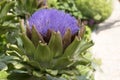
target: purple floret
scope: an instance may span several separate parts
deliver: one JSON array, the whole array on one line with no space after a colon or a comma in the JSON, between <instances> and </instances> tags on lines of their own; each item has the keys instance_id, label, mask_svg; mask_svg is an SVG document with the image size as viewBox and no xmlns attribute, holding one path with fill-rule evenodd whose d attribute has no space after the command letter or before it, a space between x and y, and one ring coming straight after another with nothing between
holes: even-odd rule
<instances>
[{"instance_id":1,"label":"purple floret","mask_svg":"<svg viewBox=\"0 0 120 80\"><path fill-rule=\"evenodd\" d=\"M79 26L77 24L77 20L69 14L65 13L65 12L54 9L41 9L37 11L30 17L30 19L28 21L31 29L34 24L35 26L39 33L40 33L44 36L46 36L46 34L48 30L52 30L57 32L58 31L60 32L62 36L64 35L66 30L69 28L71 30L72 34L74 34L78 32L79 28Z\"/></svg>"}]
</instances>

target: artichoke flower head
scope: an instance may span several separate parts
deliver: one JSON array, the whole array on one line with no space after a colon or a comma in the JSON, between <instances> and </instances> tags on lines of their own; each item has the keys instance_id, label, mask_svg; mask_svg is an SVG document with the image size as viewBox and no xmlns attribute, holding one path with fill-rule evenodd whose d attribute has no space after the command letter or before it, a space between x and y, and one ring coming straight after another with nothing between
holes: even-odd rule
<instances>
[{"instance_id":1,"label":"artichoke flower head","mask_svg":"<svg viewBox=\"0 0 120 80\"><path fill-rule=\"evenodd\" d=\"M66 30L69 28L72 33L73 34L77 33L79 29L79 26L77 24L77 20L69 14L66 14L65 12L54 9L44 9L40 10L36 12L32 15L28 21L29 21L30 26L31 28L34 24L35 26L39 33L40 33L44 36L46 36L46 34L48 30L52 30L56 32L59 31L63 37L64 35Z\"/></svg>"},{"instance_id":2,"label":"artichoke flower head","mask_svg":"<svg viewBox=\"0 0 120 80\"><path fill-rule=\"evenodd\" d=\"M30 71L35 71L37 67L37 70L44 76L47 74L51 75L58 76L60 77L62 74L66 74L66 70L69 71L74 70L76 69L76 65L78 65L82 62L85 62L86 64L86 59L85 59L82 57L80 58L81 53L85 52L88 48L92 46L94 44L90 41L91 42L84 42L86 41L82 40L82 36L84 32L84 27L79 25L77 20L69 14L55 9L41 9L32 14L32 16L28 19L28 23L25 27L23 22L22 24L21 22L21 38L23 43L23 47L22 49L18 49L19 47L17 49L14 47L17 52L21 55L25 55L27 57L27 61L23 60L33 67L35 68ZM73 75L73 73L69 73L67 74ZM58 71L54 73L56 74L53 74L55 69L55 71ZM12 45L11 47L13 47ZM87 62L89 62L88 60ZM76 72L75 73L76 75Z\"/></svg>"},{"instance_id":3,"label":"artichoke flower head","mask_svg":"<svg viewBox=\"0 0 120 80\"><path fill-rule=\"evenodd\" d=\"M32 15L28 21L29 23L29 29L28 27L29 31L32 29L33 25L34 26L39 34L41 35L43 39L42 38L42 42L44 38L44 41L48 43L49 40L52 32L54 32L60 35L63 39L69 36L69 38L67 42L70 42L71 37L72 37L77 34L80 29L80 28L77 23L77 20L69 14L66 14L65 12L54 9L41 9L43 10L39 10ZM27 33L30 34L30 32ZM31 37L31 35L28 36Z\"/></svg>"}]
</instances>

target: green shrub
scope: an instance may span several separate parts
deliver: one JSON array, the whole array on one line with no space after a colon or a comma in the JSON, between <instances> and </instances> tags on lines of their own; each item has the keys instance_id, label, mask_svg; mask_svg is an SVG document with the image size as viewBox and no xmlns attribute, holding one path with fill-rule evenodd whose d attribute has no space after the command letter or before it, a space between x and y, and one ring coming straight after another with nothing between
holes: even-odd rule
<instances>
[{"instance_id":1,"label":"green shrub","mask_svg":"<svg viewBox=\"0 0 120 80\"><path fill-rule=\"evenodd\" d=\"M75 0L75 2L77 6L77 7L81 12L83 16L89 19L93 19L97 21L103 21L110 16L112 9L112 5L111 7L112 0L88 0L90 1L86 0Z\"/></svg>"}]
</instances>

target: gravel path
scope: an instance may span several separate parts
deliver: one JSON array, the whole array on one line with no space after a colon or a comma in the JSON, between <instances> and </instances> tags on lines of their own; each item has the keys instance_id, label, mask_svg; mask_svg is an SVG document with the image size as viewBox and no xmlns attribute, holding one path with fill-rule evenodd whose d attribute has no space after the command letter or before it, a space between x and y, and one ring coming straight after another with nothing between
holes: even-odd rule
<instances>
[{"instance_id":1,"label":"gravel path","mask_svg":"<svg viewBox=\"0 0 120 80\"><path fill-rule=\"evenodd\" d=\"M92 34L92 38L95 43L95 45L93 47L93 53L96 58L101 58L102 62L101 68L103 72L97 71L95 74L95 80L120 80L120 2L117 1L119 0L114 0L113 3L113 12L111 16L103 23L99 24L99 26Z\"/></svg>"}]
</instances>

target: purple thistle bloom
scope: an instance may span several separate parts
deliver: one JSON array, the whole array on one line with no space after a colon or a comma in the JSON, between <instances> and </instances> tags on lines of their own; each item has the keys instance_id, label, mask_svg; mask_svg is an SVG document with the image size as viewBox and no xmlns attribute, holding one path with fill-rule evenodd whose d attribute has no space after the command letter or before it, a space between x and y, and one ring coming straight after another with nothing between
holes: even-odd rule
<instances>
[{"instance_id":1,"label":"purple thistle bloom","mask_svg":"<svg viewBox=\"0 0 120 80\"><path fill-rule=\"evenodd\" d=\"M66 33L65 32L68 28L70 29L72 34L76 34L79 30L79 26L77 24L77 20L69 14L65 13L65 12L54 9L43 9L36 11L30 18L28 21L31 29L33 25L35 26L39 33L40 33L44 36L46 36L48 30L52 30L56 32L58 31L60 32L62 36Z\"/></svg>"}]
</instances>

